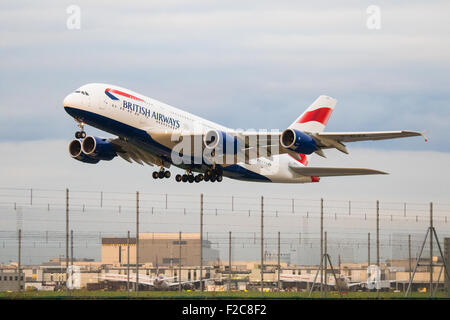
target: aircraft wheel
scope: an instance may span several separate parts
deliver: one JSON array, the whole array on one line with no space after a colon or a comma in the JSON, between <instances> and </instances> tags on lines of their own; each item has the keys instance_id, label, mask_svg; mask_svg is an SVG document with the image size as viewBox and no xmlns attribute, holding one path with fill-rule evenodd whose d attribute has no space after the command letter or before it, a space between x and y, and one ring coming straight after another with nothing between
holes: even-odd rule
<instances>
[{"instance_id":1,"label":"aircraft wheel","mask_svg":"<svg viewBox=\"0 0 450 320\"><path fill-rule=\"evenodd\" d=\"M195 176L194 180L195 180L196 183L199 183L201 181L199 175Z\"/></svg>"},{"instance_id":2,"label":"aircraft wheel","mask_svg":"<svg viewBox=\"0 0 450 320\"><path fill-rule=\"evenodd\" d=\"M76 139L80 139L81 138L81 134L78 130L76 133L75 131L75 137Z\"/></svg>"},{"instance_id":3,"label":"aircraft wheel","mask_svg":"<svg viewBox=\"0 0 450 320\"><path fill-rule=\"evenodd\" d=\"M80 134L80 135L83 140L86 136L86 132L85 131L81 131Z\"/></svg>"},{"instance_id":4,"label":"aircraft wheel","mask_svg":"<svg viewBox=\"0 0 450 320\"><path fill-rule=\"evenodd\" d=\"M218 177L217 175L217 180L218 182L222 182L223 178L220 174Z\"/></svg>"},{"instance_id":5,"label":"aircraft wheel","mask_svg":"<svg viewBox=\"0 0 450 320\"><path fill-rule=\"evenodd\" d=\"M182 176L179 174L177 174L175 178L175 179L177 182L181 182L182 180Z\"/></svg>"},{"instance_id":6,"label":"aircraft wheel","mask_svg":"<svg viewBox=\"0 0 450 320\"><path fill-rule=\"evenodd\" d=\"M189 183L193 183L194 181L194 176L193 175L189 175L188 178Z\"/></svg>"},{"instance_id":7,"label":"aircraft wheel","mask_svg":"<svg viewBox=\"0 0 450 320\"><path fill-rule=\"evenodd\" d=\"M164 178L165 172L164 171L160 171L159 173L158 171L158 176L160 179Z\"/></svg>"},{"instance_id":8,"label":"aircraft wheel","mask_svg":"<svg viewBox=\"0 0 450 320\"><path fill-rule=\"evenodd\" d=\"M201 182L202 181L204 180L204 175L203 174L199 174L198 176Z\"/></svg>"},{"instance_id":9,"label":"aircraft wheel","mask_svg":"<svg viewBox=\"0 0 450 320\"><path fill-rule=\"evenodd\" d=\"M215 170L215 174L218 176L221 176L223 174L223 170L221 166L217 166Z\"/></svg>"},{"instance_id":10,"label":"aircraft wheel","mask_svg":"<svg viewBox=\"0 0 450 320\"><path fill-rule=\"evenodd\" d=\"M188 178L189 177L185 174L182 175L182 180L183 182L187 182Z\"/></svg>"},{"instance_id":11,"label":"aircraft wheel","mask_svg":"<svg viewBox=\"0 0 450 320\"><path fill-rule=\"evenodd\" d=\"M170 178L171 174L170 171L165 171L164 175L166 179L167 178Z\"/></svg>"},{"instance_id":12,"label":"aircraft wheel","mask_svg":"<svg viewBox=\"0 0 450 320\"><path fill-rule=\"evenodd\" d=\"M210 178L209 175L205 175L204 177L204 181L207 182L211 179Z\"/></svg>"},{"instance_id":13,"label":"aircraft wheel","mask_svg":"<svg viewBox=\"0 0 450 320\"><path fill-rule=\"evenodd\" d=\"M210 178L211 183L212 182L215 182L216 180L216 178L214 176Z\"/></svg>"},{"instance_id":14,"label":"aircraft wheel","mask_svg":"<svg viewBox=\"0 0 450 320\"><path fill-rule=\"evenodd\" d=\"M154 171L152 175L154 179L157 179L158 177L158 172Z\"/></svg>"}]
</instances>

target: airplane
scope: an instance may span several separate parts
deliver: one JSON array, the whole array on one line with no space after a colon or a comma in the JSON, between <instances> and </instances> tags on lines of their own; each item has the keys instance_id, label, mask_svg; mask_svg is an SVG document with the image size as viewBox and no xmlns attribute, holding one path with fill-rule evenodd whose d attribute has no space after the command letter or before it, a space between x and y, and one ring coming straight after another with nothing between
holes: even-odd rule
<instances>
[{"instance_id":1,"label":"airplane","mask_svg":"<svg viewBox=\"0 0 450 320\"><path fill-rule=\"evenodd\" d=\"M329 286L335 287L339 287L340 289L347 290L355 286L359 286L368 290L378 290L389 289L391 283L396 282L396 280L381 280L382 273L380 268L376 265L370 265L367 269L367 277L366 281L360 282L351 282L350 278L342 274L336 274L337 282L336 286L336 280L332 274L328 274L325 282L324 278L323 283ZM320 276L316 274L307 274L295 275L286 273L282 273L280 276L280 280L284 282L291 282L310 283L321 284Z\"/></svg>"},{"instance_id":2,"label":"airplane","mask_svg":"<svg viewBox=\"0 0 450 320\"><path fill-rule=\"evenodd\" d=\"M378 265L369 265L367 269L367 280L364 282L356 283L352 283L352 285L360 285L368 290L379 290L388 289L390 288L390 284L396 282L396 280L382 280L382 272Z\"/></svg>"},{"instance_id":3,"label":"airplane","mask_svg":"<svg viewBox=\"0 0 450 320\"><path fill-rule=\"evenodd\" d=\"M168 277L159 273L157 276L152 277L145 275L139 274L139 284L146 285L158 290L169 290L169 289L180 285L184 287L187 285L191 285L197 282L200 282L200 280L196 280L182 281L180 282L176 281L176 277ZM99 278L102 280L118 282L128 282L128 276L123 274L112 273L108 272L103 274ZM129 282L134 283L137 281L135 274L130 274ZM204 282L213 280L215 279L203 279Z\"/></svg>"},{"instance_id":4,"label":"airplane","mask_svg":"<svg viewBox=\"0 0 450 320\"><path fill-rule=\"evenodd\" d=\"M280 281L286 282L297 283L306 283L320 285L321 281L320 276L313 274L306 274L296 275L284 273L280 273ZM328 286L333 287L337 289L347 290L353 285L348 278L340 274L336 274L336 280L332 274L328 274L325 282L325 276L322 283ZM337 284L335 283L337 278Z\"/></svg>"},{"instance_id":5,"label":"airplane","mask_svg":"<svg viewBox=\"0 0 450 320\"><path fill-rule=\"evenodd\" d=\"M406 130L398 131L358 132L324 132L325 127L337 103L336 99L323 95L319 96L285 131L249 130L234 130L124 88L107 84L91 83L82 86L66 96L63 102L64 109L77 123L80 130L75 133L75 139L68 144L71 157L84 163L95 164L101 161L108 161L118 156L131 163L135 162L159 167L160 171L154 171L152 175L154 179L170 178L171 174L169 170L172 165L185 170L184 174L177 174L175 178L176 182L221 182L224 177L246 181L282 183L309 183L318 182L323 177L382 174L387 174L378 170L359 168L308 167L308 157L313 153L326 158L324 150L334 148L348 155L348 150L344 143L360 141L377 140L422 136L426 139L424 133ZM118 138L104 138L87 135L84 129L86 124L109 133Z\"/></svg>"}]
</instances>

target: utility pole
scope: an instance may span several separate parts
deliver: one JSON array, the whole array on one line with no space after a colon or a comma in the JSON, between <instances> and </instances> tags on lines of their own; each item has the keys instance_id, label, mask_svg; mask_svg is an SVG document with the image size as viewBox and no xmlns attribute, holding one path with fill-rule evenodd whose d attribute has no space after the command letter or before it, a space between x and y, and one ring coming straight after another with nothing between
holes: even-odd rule
<instances>
[{"instance_id":1,"label":"utility pole","mask_svg":"<svg viewBox=\"0 0 450 320\"><path fill-rule=\"evenodd\" d=\"M232 290L231 289L231 279L232 261L232 249L231 238L232 234L230 230L229 235L229 256L228 279L228 291Z\"/></svg>"},{"instance_id":2,"label":"utility pole","mask_svg":"<svg viewBox=\"0 0 450 320\"><path fill-rule=\"evenodd\" d=\"M429 281L430 289L430 297L432 297L433 293L433 232L432 234L433 226L433 204L434 203L430 202L430 238L429 242L430 250L430 260L429 264L430 272L430 283Z\"/></svg>"},{"instance_id":3,"label":"utility pole","mask_svg":"<svg viewBox=\"0 0 450 320\"><path fill-rule=\"evenodd\" d=\"M325 270L324 272L325 280L324 278L325 288L325 292L326 294L328 290L327 285L327 280L328 282L327 275L327 267L328 269L327 263L327 259L328 255L327 250L327 232L324 232L324 250L325 254L323 258L324 260L324 266ZM337 283L336 284L337 286Z\"/></svg>"},{"instance_id":4,"label":"utility pole","mask_svg":"<svg viewBox=\"0 0 450 320\"><path fill-rule=\"evenodd\" d=\"M19 229L18 232L18 276L19 292L23 291L22 290L21 285L21 240L22 236L21 233L21 229Z\"/></svg>"},{"instance_id":5,"label":"utility pole","mask_svg":"<svg viewBox=\"0 0 450 320\"><path fill-rule=\"evenodd\" d=\"M263 287L264 275L263 277L264 271L264 225L264 198L265 197L261 196L261 263L260 267L261 275L260 273L261 279L261 284L260 282L261 290L262 295L263 293Z\"/></svg>"},{"instance_id":6,"label":"utility pole","mask_svg":"<svg viewBox=\"0 0 450 320\"><path fill-rule=\"evenodd\" d=\"M342 256L338 255L338 266L339 274L341 274L341 257Z\"/></svg>"},{"instance_id":7,"label":"utility pole","mask_svg":"<svg viewBox=\"0 0 450 320\"><path fill-rule=\"evenodd\" d=\"M376 257L377 255L376 262L378 267L380 267L380 261L379 242L379 202L377 199L376 206Z\"/></svg>"},{"instance_id":8,"label":"utility pole","mask_svg":"<svg viewBox=\"0 0 450 320\"><path fill-rule=\"evenodd\" d=\"M127 234L127 295L129 298L130 286L130 231L128 231Z\"/></svg>"},{"instance_id":9,"label":"utility pole","mask_svg":"<svg viewBox=\"0 0 450 320\"><path fill-rule=\"evenodd\" d=\"M73 291L73 230L71 230L70 233L70 239L71 255L71 259L70 257L71 263L71 287Z\"/></svg>"},{"instance_id":10,"label":"utility pole","mask_svg":"<svg viewBox=\"0 0 450 320\"><path fill-rule=\"evenodd\" d=\"M281 269L280 262L280 231L278 231L278 244L277 257L278 255L277 264L278 269L277 272L277 283L278 291L280 291L280 273Z\"/></svg>"},{"instance_id":11,"label":"utility pole","mask_svg":"<svg viewBox=\"0 0 450 320\"><path fill-rule=\"evenodd\" d=\"M70 189L66 188L66 281L68 277L69 253L69 190Z\"/></svg>"},{"instance_id":12,"label":"utility pole","mask_svg":"<svg viewBox=\"0 0 450 320\"><path fill-rule=\"evenodd\" d=\"M445 270L445 277L450 278L448 266L443 252L436 232L433 226L433 205L434 204L430 203L430 225L427 231L423 242L417 259L416 260L415 267L410 280L407 291L406 290L405 297L407 297L411 289L414 278L425 246L428 235L429 236L436 239L437 248L438 248L443 264L442 268ZM430 271L430 297L434 297L434 291L432 286L433 284L433 259L432 261L433 253L433 248L432 239L430 239L430 259L429 263Z\"/></svg>"},{"instance_id":13,"label":"utility pole","mask_svg":"<svg viewBox=\"0 0 450 320\"><path fill-rule=\"evenodd\" d=\"M182 236L180 230L179 235L179 268L178 279L179 285L178 285L180 293L181 291L181 260L182 256L181 243Z\"/></svg>"},{"instance_id":14,"label":"utility pole","mask_svg":"<svg viewBox=\"0 0 450 320\"><path fill-rule=\"evenodd\" d=\"M323 245L323 198L321 198L320 205L320 291L322 297L323 295L323 252L324 254Z\"/></svg>"},{"instance_id":15,"label":"utility pole","mask_svg":"<svg viewBox=\"0 0 450 320\"><path fill-rule=\"evenodd\" d=\"M379 269L380 267L380 260L379 241L379 202L377 199L376 206L376 241L377 249L376 247L377 253L377 265ZM379 290L377 287L377 298L379 298Z\"/></svg>"},{"instance_id":16,"label":"utility pole","mask_svg":"<svg viewBox=\"0 0 450 320\"><path fill-rule=\"evenodd\" d=\"M412 265L411 256L411 236L409 233L408 238L408 253L409 269L409 283L411 280Z\"/></svg>"},{"instance_id":17,"label":"utility pole","mask_svg":"<svg viewBox=\"0 0 450 320\"><path fill-rule=\"evenodd\" d=\"M368 234L368 268L370 265L370 231Z\"/></svg>"},{"instance_id":18,"label":"utility pole","mask_svg":"<svg viewBox=\"0 0 450 320\"><path fill-rule=\"evenodd\" d=\"M70 233L70 238L71 254L71 259L70 257L71 262L71 266L73 266L74 259L73 254L73 230L71 230Z\"/></svg>"},{"instance_id":19,"label":"utility pole","mask_svg":"<svg viewBox=\"0 0 450 320\"><path fill-rule=\"evenodd\" d=\"M139 288L139 193L140 192L136 191L136 280L135 287L136 295L138 294Z\"/></svg>"},{"instance_id":20,"label":"utility pole","mask_svg":"<svg viewBox=\"0 0 450 320\"><path fill-rule=\"evenodd\" d=\"M202 276L203 268L203 192L200 196L200 291L203 292L203 274Z\"/></svg>"}]
</instances>

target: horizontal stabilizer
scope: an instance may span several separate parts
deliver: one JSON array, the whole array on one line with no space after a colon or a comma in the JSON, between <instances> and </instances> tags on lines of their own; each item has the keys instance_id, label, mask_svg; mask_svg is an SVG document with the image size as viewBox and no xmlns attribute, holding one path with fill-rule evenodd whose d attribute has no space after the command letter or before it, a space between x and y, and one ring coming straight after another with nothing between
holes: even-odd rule
<instances>
[{"instance_id":1,"label":"horizontal stabilizer","mask_svg":"<svg viewBox=\"0 0 450 320\"><path fill-rule=\"evenodd\" d=\"M384 174L388 173L372 169L356 168L340 168L318 167L291 167L289 168L298 174L305 176L315 176L319 177L336 176L363 175Z\"/></svg>"}]
</instances>

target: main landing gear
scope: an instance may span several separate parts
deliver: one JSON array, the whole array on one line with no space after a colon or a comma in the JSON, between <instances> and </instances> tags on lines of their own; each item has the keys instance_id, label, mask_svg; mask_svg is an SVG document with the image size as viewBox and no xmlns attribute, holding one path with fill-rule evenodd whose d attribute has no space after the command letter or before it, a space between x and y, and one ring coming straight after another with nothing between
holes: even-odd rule
<instances>
[{"instance_id":1,"label":"main landing gear","mask_svg":"<svg viewBox=\"0 0 450 320\"><path fill-rule=\"evenodd\" d=\"M162 166L159 172L155 171L154 171L152 175L154 179L157 179L170 178L171 174L170 171L167 170L167 172Z\"/></svg>"},{"instance_id":2,"label":"main landing gear","mask_svg":"<svg viewBox=\"0 0 450 320\"><path fill-rule=\"evenodd\" d=\"M194 175L191 171L187 171L187 174L182 174L184 175L177 174L175 178L176 182L187 182L191 183L195 182L198 183L202 181L209 182L207 181L214 182L220 182L224 179L223 178L221 174L220 175L218 170L213 170L209 169L204 173L206 174L199 174L194 176Z\"/></svg>"},{"instance_id":3,"label":"main landing gear","mask_svg":"<svg viewBox=\"0 0 450 320\"><path fill-rule=\"evenodd\" d=\"M78 125L80 129L80 131L77 131L75 134L75 138L78 139L84 139L86 136L86 132L84 130L84 122L78 122Z\"/></svg>"},{"instance_id":4,"label":"main landing gear","mask_svg":"<svg viewBox=\"0 0 450 320\"><path fill-rule=\"evenodd\" d=\"M182 174L184 175L177 174L175 178L176 181L179 182L187 182L191 183L195 182L198 183L204 180L203 174L194 175L192 172L187 173L189 174Z\"/></svg>"}]
</instances>

